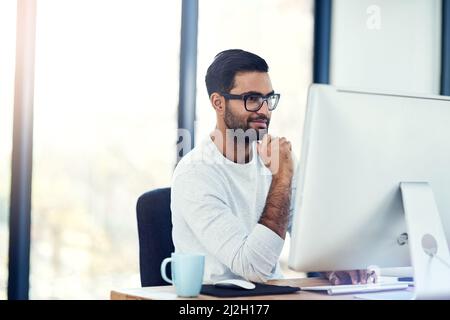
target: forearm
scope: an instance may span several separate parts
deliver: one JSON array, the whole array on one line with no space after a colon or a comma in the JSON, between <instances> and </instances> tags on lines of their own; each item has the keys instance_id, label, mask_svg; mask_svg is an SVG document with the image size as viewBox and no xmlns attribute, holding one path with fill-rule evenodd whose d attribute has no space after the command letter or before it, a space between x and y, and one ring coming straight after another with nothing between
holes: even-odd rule
<instances>
[{"instance_id":1,"label":"forearm","mask_svg":"<svg viewBox=\"0 0 450 320\"><path fill-rule=\"evenodd\" d=\"M273 231L283 239L285 239L289 218L289 211L291 199L291 189L292 177L281 177L274 175L272 181L267 198L264 210L260 219L259 222Z\"/></svg>"}]
</instances>

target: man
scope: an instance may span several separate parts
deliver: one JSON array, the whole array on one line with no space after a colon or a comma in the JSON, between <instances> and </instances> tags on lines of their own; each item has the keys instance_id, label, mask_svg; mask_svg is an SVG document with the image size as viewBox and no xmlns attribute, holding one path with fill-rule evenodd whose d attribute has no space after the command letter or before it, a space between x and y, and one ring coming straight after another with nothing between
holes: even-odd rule
<instances>
[{"instance_id":1,"label":"man","mask_svg":"<svg viewBox=\"0 0 450 320\"><path fill-rule=\"evenodd\" d=\"M217 55L207 71L206 84L211 104L216 113L216 130L180 161L173 175L171 202L173 229L173 239L176 252L198 252L206 255L204 281L210 284L223 279L240 278L255 282L265 282L269 279L282 277L278 261L292 217L292 205L296 185L294 171L295 167L290 142L284 137L280 138L267 134L272 112L277 106L280 95L274 92L268 72L268 66L264 59L252 53L241 50L226 50ZM367 274L363 271L333 272L324 274L335 284L366 282Z\"/></svg>"}]
</instances>

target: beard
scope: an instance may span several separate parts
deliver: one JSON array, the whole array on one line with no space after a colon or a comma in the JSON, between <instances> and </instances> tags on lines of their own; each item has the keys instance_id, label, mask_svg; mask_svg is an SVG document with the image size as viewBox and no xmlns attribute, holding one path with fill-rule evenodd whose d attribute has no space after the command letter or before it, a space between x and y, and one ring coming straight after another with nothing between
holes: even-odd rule
<instances>
[{"instance_id":1,"label":"beard","mask_svg":"<svg viewBox=\"0 0 450 320\"><path fill-rule=\"evenodd\" d=\"M246 143L251 142L262 139L264 135L268 132L269 125L270 123L270 119L264 116L257 116L246 118L240 118L231 111L229 106L227 103L225 106L225 115L224 119L227 129L233 131L233 135L239 138L240 137L244 139ZM265 129L255 129L250 127L250 122L259 119L263 119L267 121Z\"/></svg>"}]
</instances>

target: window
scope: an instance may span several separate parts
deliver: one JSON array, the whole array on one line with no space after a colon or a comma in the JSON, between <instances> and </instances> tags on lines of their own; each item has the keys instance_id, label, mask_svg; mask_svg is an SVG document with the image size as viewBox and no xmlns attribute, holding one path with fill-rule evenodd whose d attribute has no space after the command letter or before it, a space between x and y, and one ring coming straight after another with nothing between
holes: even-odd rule
<instances>
[{"instance_id":1,"label":"window","mask_svg":"<svg viewBox=\"0 0 450 320\"><path fill-rule=\"evenodd\" d=\"M111 287L140 287L137 228L135 208L138 196L151 189L169 185L176 158L176 113L178 101L178 81L181 5L179 1L152 2L145 0L40 0L38 4L37 16L34 143L30 299L108 299Z\"/></svg>"},{"instance_id":2,"label":"window","mask_svg":"<svg viewBox=\"0 0 450 320\"><path fill-rule=\"evenodd\" d=\"M210 105L205 85L204 78L208 67L217 53L223 50L239 48L256 53L267 61L272 82L275 91L281 93L281 99L277 108L272 115L270 131L274 135L287 137L292 143L295 154L299 159L308 85L312 82L313 17L313 1L282 0L278 1L260 0L245 1L233 0L228 1L210 0L200 0L199 7L198 70L196 124L196 142L201 141L213 130L216 122L215 113ZM285 273L289 272L286 267L287 255L289 246L288 241L284 248L281 260Z\"/></svg>"}]
</instances>

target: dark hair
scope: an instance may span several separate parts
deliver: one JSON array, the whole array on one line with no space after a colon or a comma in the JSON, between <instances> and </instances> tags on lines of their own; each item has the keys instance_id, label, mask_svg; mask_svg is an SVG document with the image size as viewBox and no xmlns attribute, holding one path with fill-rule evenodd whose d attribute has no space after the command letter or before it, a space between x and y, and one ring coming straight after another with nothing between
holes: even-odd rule
<instances>
[{"instance_id":1,"label":"dark hair","mask_svg":"<svg viewBox=\"0 0 450 320\"><path fill-rule=\"evenodd\" d=\"M236 73L241 72L251 71L268 72L268 66L265 60L257 55L240 49L231 49L220 52L216 55L213 62L208 68L205 79L208 95L209 96L215 92L224 92L228 93L234 86L234 80Z\"/></svg>"}]
</instances>

